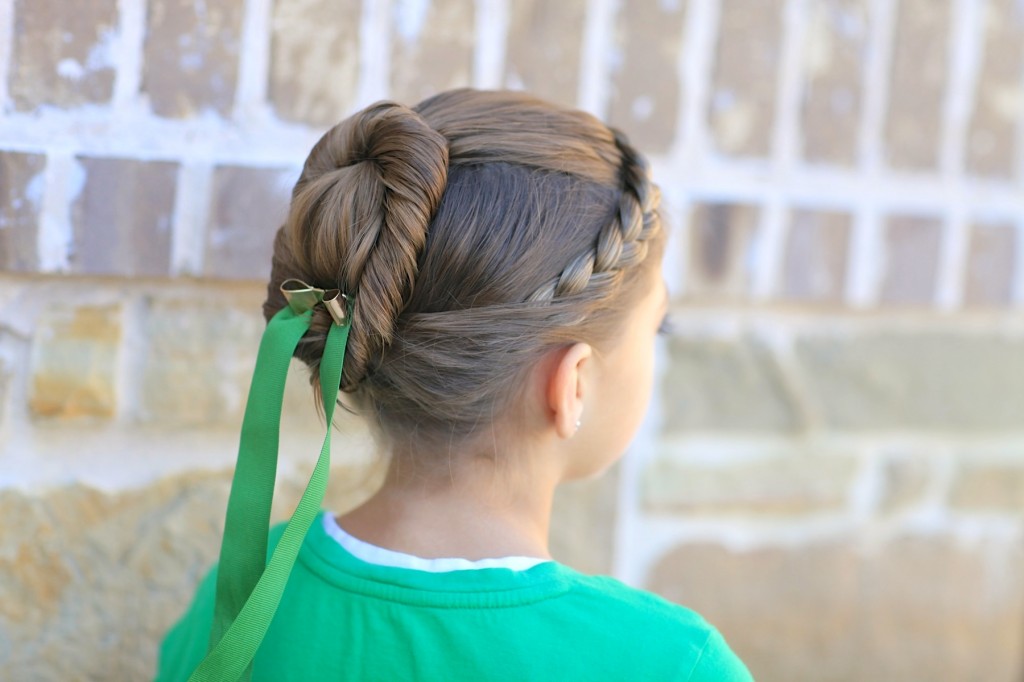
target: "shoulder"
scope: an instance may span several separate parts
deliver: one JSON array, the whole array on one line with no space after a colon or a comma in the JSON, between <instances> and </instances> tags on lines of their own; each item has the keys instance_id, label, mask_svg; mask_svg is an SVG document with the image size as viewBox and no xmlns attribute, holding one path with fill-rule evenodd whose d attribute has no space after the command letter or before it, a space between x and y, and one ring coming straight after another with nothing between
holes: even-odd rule
<instances>
[{"instance_id":1,"label":"shoulder","mask_svg":"<svg viewBox=\"0 0 1024 682\"><path fill-rule=\"evenodd\" d=\"M720 633L697 612L669 601L658 595L631 587L612 577L576 574L572 590L566 595L569 600L578 602L596 626L605 629L621 642L627 642L647 660L662 659L676 672L672 678L684 682L749 682L752 678L744 665L730 648Z\"/></svg>"}]
</instances>

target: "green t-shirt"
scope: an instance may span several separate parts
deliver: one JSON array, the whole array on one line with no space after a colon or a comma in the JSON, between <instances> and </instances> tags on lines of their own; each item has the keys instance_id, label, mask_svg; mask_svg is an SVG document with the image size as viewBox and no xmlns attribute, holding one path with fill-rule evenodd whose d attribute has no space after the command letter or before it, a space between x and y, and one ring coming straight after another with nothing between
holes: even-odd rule
<instances>
[{"instance_id":1,"label":"green t-shirt","mask_svg":"<svg viewBox=\"0 0 1024 682\"><path fill-rule=\"evenodd\" d=\"M315 680L560 680L669 680L681 682L748 682L753 678L716 630L695 613L652 594L630 588L612 578L586 576L556 562L544 562L526 570L488 568L437 573L370 564L353 556L328 534L318 518L307 535L279 607L254 662L252 681ZM185 681L204 656L213 613L216 579L215 568L203 581L188 612L167 634L160 651L158 682ZM270 543L278 541L282 528L273 530Z\"/></svg>"}]
</instances>

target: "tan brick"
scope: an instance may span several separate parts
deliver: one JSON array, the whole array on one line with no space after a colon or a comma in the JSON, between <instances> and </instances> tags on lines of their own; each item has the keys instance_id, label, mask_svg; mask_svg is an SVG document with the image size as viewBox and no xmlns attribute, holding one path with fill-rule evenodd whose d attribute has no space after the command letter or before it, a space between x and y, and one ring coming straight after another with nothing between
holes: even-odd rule
<instances>
[{"instance_id":1,"label":"tan brick","mask_svg":"<svg viewBox=\"0 0 1024 682\"><path fill-rule=\"evenodd\" d=\"M892 452L885 455L882 463L883 483L882 491L878 503L878 509L883 514L896 514L923 502L932 478L931 467L926 453Z\"/></svg>"},{"instance_id":2,"label":"tan brick","mask_svg":"<svg viewBox=\"0 0 1024 682\"><path fill-rule=\"evenodd\" d=\"M135 276L166 276L170 269L171 235L178 165L170 162L153 162L114 158L97 158L79 157L77 161L84 176L84 182L71 210L73 237L70 265L71 272L93 274Z\"/></svg>"},{"instance_id":3,"label":"tan brick","mask_svg":"<svg viewBox=\"0 0 1024 682\"><path fill-rule=\"evenodd\" d=\"M668 434L695 431L757 432L762 431L787 432L799 428L801 418L784 384L778 364L770 351L754 338L744 338L736 340L675 336L668 341L668 363L661 382L663 431Z\"/></svg>"},{"instance_id":4,"label":"tan brick","mask_svg":"<svg viewBox=\"0 0 1024 682\"><path fill-rule=\"evenodd\" d=\"M790 299L819 302L838 303L842 301L845 289L851 222L851 215L838 212L800 209L792 211L786 245L782 289L783 296Z\"/></svg>"},{"instance_id":5,"label":"tan brick","mask_svg":"<svg viewBox=\"0 0 1024 682\"><path fill-rule=\"evenodd\" d=\"M935 329L931 330L807 335L795 340L794 351L807 391L806 397L831 429L857 431L879 429L979 432L1018 432L1023 428L1020 415L1024 413L1024 340L1002 336Z\"/></svg>"},{"instance_id":6,"label":"tan brick","mask_svg":"<svg viewBox=\"0 0 1024 682\"><path fill-rule=\"evenodd\" d=\"M976 542L969 546L941 536L923 538L905 537L886 546L876 555L866 558L861 581L859 626L850 637L861 643L857 659L849 661L861 680L899 680L922 679L951 682L972 679L1005 682L1021 679L1021 645L1024 635L1020 614L1024 609L1024 559L1018 542Z\"/></svg>"},{"instance_id":7,"label":"tan brick","mask_svg":"<svg viewBox=\"0 0 1024 682\"><path fill-rule=\"evenodd\" d=\"M812 0L808 7L808 25L802 52L802 73L805 89L801 107L802 156L810 161L851 167L857 163L857 146L863 99L862 86L865 57L870 31L870 13L867 0Z\"/></svg>"},{"instance_id":8,"label":"tan brick","mask_svg":"<svg viewBox=\"0 0 1024 682\"><path fill-rule=\"evenodd\" d=\"M647 511L658 514L676 514L692 516L736 515L783 516L842 510L846 504L857 468L857 458L847 454L828 452L786 452L760 455L739 461L708 463L708 457L695 445L682 452L667 448L645 468L642 484L642 504Z\"/></svg>"},{"instance_id":9,"label":"tan brick","mask_svg":"<svg viewBox=\"0 0 1024 682\"><path fill-rule=\"evenodd\" d=\"M103 103L111 100L115 74L114 52L118 27L118 0L93 0L77 3L71 12L65 0L14 0L13 48L10 62L9 93L16 109L24 111L47 105L68 107L89 103Z\"/></svg>"},{"instance_id":10,"label":"tan brick","mask_svg":"<svg viewBox=\"0 0 1024 682\"><path fill-rule=\"evenodd\" d=\"M942 134L943 103L949 60L948 50L952 3L929 0L901 0L898 5L897 20L893 40L892 62L890 75L888 112L885 128L886 160L892 168L916 171L935 170L938 166L940 141Z\"/></svg>"},{"instance_id":11,"label":"tan brick","mask_svg":"<svg viewBox=\"0 0 1024 682\"><path fill-rule=\"evenodd\" d=\"M143 325L148 342L144 351L138 419L146 423L240 427L259 342L264 326L261 310L263 292L257 289L240 291L223 288L212 288L199 297L149 300Z\"/></svg>"},{"instance_id":12,"label":"tan brick","mask_svg":"<svg viewBox=\"0 0 1024 682\"><path fill-rule=\"evenodd\" d=\"M683 47L685 3L681 1L668 3L645 0L622 7L616 26L616 47L623 54L613 65L609 118L612 125L622 128L636 146L646 153L666 152L673 143L680 97L679 55Z\"/></svg>"},{"instance_id":13,"label":"tan brick","mask_svg":"<svg viewBox=\"0 0 1024 682\"><path fill-rule=\"evenodd\" d=\"M525 89L542 98L570 107L576 107L581 60L582 38L587 4L586 0L562 0L555 2L540 0L510 0L510 13L507 43L505 83L507 87Z\"/></svg>"},{"instance_id":14,"label":"tan brick","mask_svg":"<svg viewBox=\"0 0 1024 682\"><path fill-rule=\"evenodd\" d=\"M1019 238L1017 226L1011 223L1001 224L976 224L971 227L964 295L965 303L970 306L990 306L1007 305L1012 301L1014 272L1016 265L1017 242Z\"/></svg>"},{"instance_id":15,"label":"tan brick","mask_svg":"<svg viewBox=\"0 0 1024 682\"><path fill-rule=\"evenodd\" d=\"M1001 513L1015 515L1024 515L1024 467L1017 463L1006 463L1000 464L974 460L969 454L964 454L958 465L950 494L950 505L957 509L973 512ZM1019 461L1019 454L1015 457Z\"/></svg>"},{"instance_id":16,"label":"tan brick","mask_svg":"<svg viewBox=\"0 0 1024 682\"><path fill-rule=\"evenodd\" d=\"M29 407L33 415L41 417L71 418L86 417L109 418L117 412L117 368L122 326L120 306L66 306L53 304L43 309L37 322L32 347Z\"/></svg>"},{"instance_id":17,"label":"tan brick","mask_svg":"<svg viewBox=\"0 0 1024 682\"><path fill-rule=\"evenodd\" d=\"M76 484L37 495L0 489L0 515L5 521L5 532L0 535L0 631L4 632L0 677L6 680L151 679L156 666L157 649L168 629L187 608L197 584L218 556L230 478L229 472L195 473L164 479L130 492L110 494ZM333 467L325 507L342 512L364 499L372 490L356 482L367 479L362 468ZM275 495L274 523L285 518L284 511L293 508L305 482L304 475L282 474ZM340 449L349 444L338 438Z\"/></svg>"},{"instance_id":18,"label":"tan brick","mask_svg":"<svg viewBox=\"0 0 1024 682\"><path fill-rule=\"evenodd\" d=\"M597 478L564 484L557 489L551 521L550 540L551 554L559 561L577 570L590 574L610 574L613 569L614 538L617 514L618 489L620 478L620 468L615 466Z\"/></svg>"},{"instance_id":19,"label":"tan brick","mask_svg":"<svg viewBox=\"0 0 1024 682\"><path fill-rule=\"evenodd\" d=\"M43 190L43 175L46 159L44 155L2 152L0 156L0 270L30 272L38 268L38 258L37 237Z\"/></svg>"},{"instance_id":20,"label":"tan brick","mask_svg":"<svg viewBox=\"0 0 1024 682\"><path fill-rule=\"evenodd\" d=\"M954 682L970 679L1014 682L1022 672L1020 650L1024 632L1020 615L1024 607L1024 558L1018 542L986 543L966 548L951 539L940 537L901 537L870 552L858 552L853 541L763 549L734 553L710 544L682 545L667 554L653 569L648 586L672 600L696 609L718 627L757 680L931 680Z\"/></svg>"},{"instance_id":21,"label":"tan brick","mask_svg":"<svg viewBox=\"0 0 1024 682\"><path fill-rule=\"evenodd\" d=\"M880 294L881 301L888 304L928 306L933 304L936 296L938 269L942 235L942 224L939 219L924 216L898 215L888 218L885 228L886 255Z\"/></svg>"},{"instance_id":22,"label":"tan brick","mask_svg":"<svg viewBox=\"0 0 1024 682\"><path fill-rule=\"evenodd\" d=\"M395 19L391 67L391 98L411 105L439 91L471 85L475 28L474 21L474 3L470 0L433 0L415 10L395 11Z\"/></svg>"},{"instance_id":23,"label":"tan brick","mask_svg":"<svg viewBox=\"0 0 1024 682\"><path fill-rule=\"evenodd\" d=\"M159 116L188 117L209 110L224 116L231 114L238 71L241 26L245 4L234 0L205 0L201 4L190 0L150 0L147 9L147 25L141 90L148 96L153 111Z\"/></svg>"},{"instance_id":24,"label":"tan brick","mask_svg":"<svg viewBox=\"0 0 1024 682\"><path fill-rule=\"evenodd\" d=\"M690 237L690 263L687 293L693 297L716 300L736 300L744 298L750 291L752 274L748 267L750 253L755 247L759 231L760 210L754 206L734 204L701 204L696 206L691 216Z\"/></svg>"},{"instance_id":25,"label":"tan brick","mask_svg":"<svg viewBox=\"0 0 1024 682\"><path fill-rule=\"evenodd\" d=\"M715 144L725 154L739 156L767 156L771 152L777 77L780 66L781 3L749 2L745 0L723 0L715 58L709 116Z\"/></svg>"},{"instance_id":26,"label":"tan brick","mask_svg":"<svg viewBox=\"0 0 1024 682\"><path fill-rule=\"evenodd\" d=\"M320 126L329 126L339 121L354 107L359 73L359 39L361 0L277 0L273 6L269 90L269 98L278 116L284 119Z\"/></svg>"},{"instance_id":27,"label":"tan brick","mask_svg":"<svg viewBox=\"0 0 1024 682\"><path fill-rule=\"evenodd\" d=\"M858 575L857 559L850 547L840 544L803 546L792 550L766 549L734 554L716 545L681 545L664 556L651 570L647 588L699 612L721 631L731 648L744 660L756 680L832 680L863 679L849 674L855 642L850 636L857 624L855 599ZM786 655L779 655L779 646L785 647Z\"/></svg>"},{"instance_id":28,"label":"tan brick","mask_svg":"<svg viewBox=\"0 0 1024 682\"><path fill-rule=\"evenodd\" d=\"M1017 123L1024 114L1024 88L1020 76L1024 63L1024 12L1016 0L992 0L984 5L983 59L978 77L977 92L968 132L966 155L966 164L970 173L1010 179L1014 174L1016 150Z\"/></svg>"},{"instance_id":29,"label":"tan brick","mask_svg":"<svg viewBox=\"0 0 1024 682\"><path fill-rule=\"evenodd\" d=\"M272 169L231 166L220 166L215 171L213 185L214 198L208 223L204 274L213 278L266 280L269 276L274 235L287 216L291 189L298 175L297 171L289 169Z\"/></svg>"}]
</instances>

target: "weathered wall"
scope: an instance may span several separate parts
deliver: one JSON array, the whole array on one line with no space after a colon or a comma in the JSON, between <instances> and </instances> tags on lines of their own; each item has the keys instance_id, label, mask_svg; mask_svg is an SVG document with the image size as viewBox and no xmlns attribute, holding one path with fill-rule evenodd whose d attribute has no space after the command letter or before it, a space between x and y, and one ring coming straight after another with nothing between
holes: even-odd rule
<instances>
[{"instance_id":1,"label":"weathered wall","mask_svg":"<svg viewBox=\"0 0 1024 682\"><path fill-rule=\"evenodd\" d=\"M261 324L259 309L271 238L304 155L325 125L382 96L410 101L451 86L521 87L595 113L624 128L652 158L674 234L665 270L675 301L676 331L660 348L662 370L652 413L630 456L605 480L570 488L559 502L555 551L584 570L608 571L698 609L719 626L761 681L1021 680L1024 657L1024 262L1021 125L1024 114L1024 7L1012 0L250 0L0 0L0 638L0 679L146 679L158 641L215 555L239 423ZM288 392L279 516L286 514L311 466L319 430L300 376ZM372 487L371 448L358 424L342 422L330 506L343 509Z\"/></svg>"}]
</instances>

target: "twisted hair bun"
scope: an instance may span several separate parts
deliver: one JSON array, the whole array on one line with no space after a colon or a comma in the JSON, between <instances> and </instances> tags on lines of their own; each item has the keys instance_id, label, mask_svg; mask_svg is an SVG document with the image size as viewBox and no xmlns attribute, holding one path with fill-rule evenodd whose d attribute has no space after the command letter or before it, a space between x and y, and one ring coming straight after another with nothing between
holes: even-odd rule
<instances>
[{"instance_id":1,"label":"twisted hair bun","mask_svg":"<svg viewBox=\"0 0 1024 682\"><path fill-rule=\"evenodd\" d=\"M330 129L312 149L293 194L289 217L275 239L275 254L265 313L269 317L284 304L276 289L286 278L297 277L322 288L338 288L355 299L353 317L344 366L342 390L352 391L373 369L394 337L396 319L412 295L429 223L438 208L448 177L448 142L414 111L396 103L384 102L371 106ZM315 369L332 319L317 307L310 330L296 354Z\"/></svg>"},{"instance_id":2,"label":"twisted hair bun","mask_svg":"<svg viewBox=\"0 0 1024 682\"><path fill-rule=\"evenodd\" d=\"M581 340L607 347L622 334L624 314L654 281L647 275L658 263L665 239L657 213L658 193L648 176L645 162L623 136L587 113L560 108L522 93L463 89L440 93L411 108L388 102L372 105L328 131L312 151L294 191L289 217L277 236L266 313L268 319L286 304L277 287L292 276L324 289L337 288L356 298L341 385L353 400L348 401L401 451L446 451L453 439L481 433L496 420L514 420L516 401L528 371L546 351ZM331 319L326 310L315 307L312 326L295 353L313 369L314 383Z\"/></svg>"}]
</instances>

